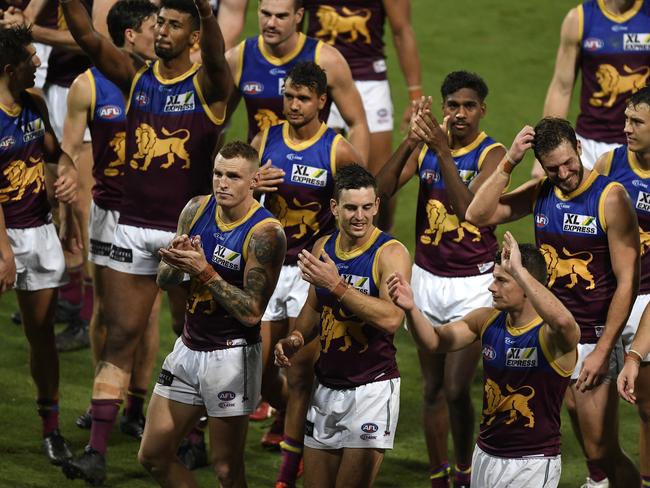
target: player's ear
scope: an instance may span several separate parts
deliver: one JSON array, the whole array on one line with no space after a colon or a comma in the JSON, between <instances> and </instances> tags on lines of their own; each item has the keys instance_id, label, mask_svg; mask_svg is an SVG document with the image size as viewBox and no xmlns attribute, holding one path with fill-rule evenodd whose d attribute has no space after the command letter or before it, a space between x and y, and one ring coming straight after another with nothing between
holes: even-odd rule
<instances>
[{"instance_id":1,"label":"player's ear","mask_svg":"<svg viewBox=\"0 0 650 488\"><path fill-rule=\"evenodd\" d=\"M577 140L576 149L576 151L579 157L580 156L582 155L582 148L581 141L579 140Z\"/></svg>"},{"instance_id":2,"label":"player's ear","mask_svg":"<svg viewBox=\"0 0 650 488\"><path fill-rule=\"evenodd\" d=\"M331 200L330 198L330 209L335 218L338 218L338 203L336 199L332 198Z\"/></svg>"}]
</instances>

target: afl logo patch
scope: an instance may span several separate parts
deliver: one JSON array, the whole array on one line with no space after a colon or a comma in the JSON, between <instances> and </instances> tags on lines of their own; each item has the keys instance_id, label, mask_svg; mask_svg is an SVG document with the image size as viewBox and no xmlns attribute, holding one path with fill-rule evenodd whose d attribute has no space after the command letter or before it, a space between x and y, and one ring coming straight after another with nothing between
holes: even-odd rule
<instances>
[{"instance_id":1,"label":"afl logo patch","mask_svg":"<svg viewBox=\"0 0 650 488\"><path fill-rule=\"evenodd\" d=\"M535 224L537 228L541 228L545 227L548 223L548 218L543 214L539 214L535 216Z\"/></svg>"},{"instance_id":2,"label":"afl logo patch","mask_svg":"<svg viewBox=\"0 0 650 488\"><path fill-rule=\"evenodd\" d=\"M496 357L496 351L489 345L485 345L483 348L482 353L485 360L490 361L495 359Z\"/></svg>"},{"instance_id":3,"label":"afl logo patch","mask_svg":"<svg viewBox=\"0 0 650 488\"><path fill-rule=\"evenodd\" d=\"M107 105L100 108L98 112L99 117L106 119L113 119L118 117L121 115L122 111L120 107L113 105Z\"/></svg>"},{"instance_id":4,"label":"afl logo patch","mask_svg":"<svg viewBox=\"0 0 650 488\"><path fill-rule=\"evenodd\" d=\"M220 391L217 396L220 400L227 401L233 400L236 396L235 392L229 391Z\"/></svg>"},{"instance_id":5,"label":"afl logo patch","mask_svg":"<svg viewBox=\"0 0 650 488\"><path fill-rule=\"evenodd\" d=\"M361 430L366 433L373 433L378 432L379 428L376 424L372 423L365 423L361 426Z\"/></svg>"},{"instance_id":6,"label":"afl logo patch","mask_svg":"<svg viewBox=\"0 0 650 488\"><path fill-rule=\"evenodd\" d=\"M243 84L242 89L243 93L250 95L254 95L262 93L264 89L264 85L262 83L254 81L250 81L252 82L247 82Z\"/></svg>"},{"instance_id":7,"label":"afl logo patch","mask_svg":"<svg viewBox=\"0 0 650 488\"><path fill-rule=\"evenodd\" d=\"M584 49L588 51L596 51L604 47L604 41L598 38L590 37L585 40L583 44Z\"/></svg>"},{"instance_id":8,"label":"afl logo patch","mask_svg":"<svg viewBox=\"0 0 650 488\"><path fill-rule=\"evenodd\" d=\"M144 106L148 104L150 100L149 96L145 93L141 91L137 93L136 93L134 97L135 103L139 106Z\"/></svg>"},{"instance_id":9,"label":"afl logo patch","mask_svg":"<svg viewBox=\"0 0 650 488\"><path fill-rule=\"evenodd\" d=\"M15 138L12 136L6 136L0 140L0 150L5 150L9 148L15 144Z\"/></svg>"}]
</instances>

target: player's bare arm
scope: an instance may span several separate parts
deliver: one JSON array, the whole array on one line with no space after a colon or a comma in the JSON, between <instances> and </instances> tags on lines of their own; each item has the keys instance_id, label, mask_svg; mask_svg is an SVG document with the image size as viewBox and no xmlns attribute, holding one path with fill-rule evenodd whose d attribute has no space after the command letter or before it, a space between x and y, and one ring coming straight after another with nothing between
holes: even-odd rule
<instances>
[{"instance_id":1,"label":"player's bare arm","mask_svg":"<svg viewBox=\"0 0 650 488\"><path fill-rule=\"evenodd\" d=\"M316 338L318 334L318 327L320 322L321 314L318 303L314 286L310 286L307 299L296 320L296 324L294 330L286 337L278 342L275 346L274 353L276 365L283 367L291 367L290 359L304 346Z\"/></svg>"},{"instance_id":2,"label":"player's bare arm","mask_svg":"<svg viewBox=\"0 0 650 488\"><path fill-rule=\"evenodd\" d=\"M115 46L112 42L94 29L90 16L79 0L69 0L61 3L66 22L71 33L77 43L90 58L95 66L108 78L119 87L123 93L128 94L130 90L132 81L138 69L142 66L142 62L139 58L130 56L129 54Z\"/></svg>"},{"instance_id":3,"label":"player's bare arm","mask_svg":"<svg viewBox=\"0 0 650 488\"><path fill-rule=\"evenodd\" d=\"M640 322L629 351L625 358L624 366L617 379L617 389L620 396L626 401L630 403L636 403L635 385L642 359L650 353L650 306L646 306L641 318Z\"/></svg>"},{"instance_id":4,"label":"player's bare arm","mask_svg":"<svg viewBox=\"0 0 650 488\"><path fill-rule=\"evenodd\" d=\"M242 42L230 48L226 51L225 56L231 75L233 86L230 90L227 106L227 117L230 118L238 106L241 99L241 94L237 88L239 84L241 73L243 66L243 57L244 43Z\"/></svg>"},{"instance_id":5,"label":"player's bare arm","mask_svg":"<svg viewBox=\"0 0 650 488\"><path fill-rule=\"evenodd\" d=\"M350 129L349 140L359 152L363 159L360 163L367 163L370 145L369 130L361 97L354 83L351 72L346 60L336 48L326 44L322 46L320 62L321 67L326 71L331 95L339 110L343 119Z\"/></svg>"},{"instance_id":6,"label":"player's bare arm","mask_svg":"<svg viewBox=\"0 0 650 488\"><path fill-rule=\"evenodd\" d=\"M6 231L6 227L3 209L0 204L0 295L14 286L16 277L16 267L14 254Z\"/></svg>"},{"instance_id":7,"label":"player's bare arm","mask_svg":"<svg viewBox=\"0 0 650 488\"><path fill-rule=\"evenodd\" d=\"M357 148L345 139L341 138L338 143L335 150L336 151L335 160L336 168L339 169L352 164L357 164L366 168L366 163Z\"/></svg>"},{"instance_id":8,"label":"player's bare arm","mask_svg":"<svg viewBox=\"0 0 650 488\"><path fill-rule=\"evenodd\" d=\"M78 167L80 162L79 155L82 149L84 142L84 133L87 126L88 117L92 102L91 97L92 90L89 78L86 73L81 73L74 81L70 87L67 97L67 110L64 125L63 137L61 145L64 151L69 154L76 166Z\"/></svg>"},{"instance_id":9,"label":"player's bare arm","mask_svg":"<svg viewBox=\"0 0 650 488\"><path fill-rule=\"evenodd\" d=\"M245 16L248 3L248 0L220 0L218 14L218 19L224 39L226 49L229 49L235 45L240 37L244 27Z\"/></svg>"}]
</instances>

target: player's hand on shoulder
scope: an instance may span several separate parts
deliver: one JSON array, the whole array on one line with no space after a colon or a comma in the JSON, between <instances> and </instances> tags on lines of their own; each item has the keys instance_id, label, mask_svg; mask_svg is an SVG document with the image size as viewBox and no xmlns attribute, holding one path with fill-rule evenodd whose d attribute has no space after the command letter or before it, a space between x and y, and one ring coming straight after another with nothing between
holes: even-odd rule
<instances>
[{"instance_id":1,"label":"player's hand on shoulder","mask_svg":"<svg viewBox=\"0 0 650 488\"><path fill-rule=\"evenodd\" d=\"M257 182L255 189L255 193L261 193L274 192L278 190L279 185L284 182L285 171L280 168L272 166L272 160L268 159L265 164L260 167Z\"/></svg>"},{"instance_id":2,"label":"player's hand on shoulder","mask_svg":"<svg viewBox=\"0 0 650 488\"><path fill-rule=\"evenodd\" d=\"M388 288L389 295L393 303L405 311L411 311L415 306L412 288L406 279L398 272L394 272L388 277L386 281Z\"/></svg>"}]
</instances>

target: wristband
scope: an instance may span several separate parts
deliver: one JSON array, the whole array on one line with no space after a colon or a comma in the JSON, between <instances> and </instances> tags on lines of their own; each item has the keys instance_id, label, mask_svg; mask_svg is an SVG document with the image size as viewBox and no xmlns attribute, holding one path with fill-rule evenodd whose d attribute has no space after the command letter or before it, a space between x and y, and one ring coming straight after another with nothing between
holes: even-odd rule
<instances>
[{"instance_id":1,"label":"wristband","mask_svg":"<svg viewBox=\"0 0 650 488\"><path fill-rule=\"evenodd\" d=\"M422 89L422 85L411 85L413 86L408 86L409 98L412 101L419 100L422 96L423 94Z\"/></svg>"},{"instance_id":2,"label":"wristband","mask_svg":"<svg viewBox=\"0 0 650 488\"><path fill-rule=\"evenodd\" d=\"M629 357L636 362L640 364L642 362L644 358L639 352L635 350L630 348L627 353L625 358ZM636 355L636 358L632 357L632 355Z\"/></svg>"},{"instance_id":3,"label":"wristband","mask_svg":"<svg viewBox=\"0 0 650 488\"><path fill-rule=\"evenodd\" d=\"M202 284L205 285L217 275L216 271L212 267L211 265L207 264L197 275L193 276Z\"/></svg>"},{"instance_id":4,"label":"wristband","mask_svg":"<svg viewBox=\"0 0 650 488\"><path fill-rule=\"evenodd\" d=\"M502 167L502 171L509 176L512 172L514 168L518 163L513 160L509 154L510 153L506 151L505 158L503 161Z\"/></svg>"},{"instance_id":5,"label":"wristband","mask_svg":"<svg viewBox=\"0 0 650 488\"><path fill-rule=\"evenodd\" d=\"M345 294L348 290L349 289L349 285L345 279L341 278L337 285L333 288L331 292L337 299L340 302Z\"/></svg>"}]
</instances>

